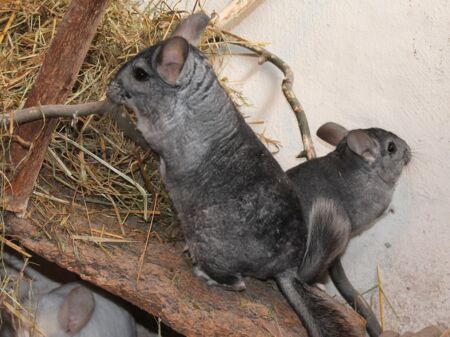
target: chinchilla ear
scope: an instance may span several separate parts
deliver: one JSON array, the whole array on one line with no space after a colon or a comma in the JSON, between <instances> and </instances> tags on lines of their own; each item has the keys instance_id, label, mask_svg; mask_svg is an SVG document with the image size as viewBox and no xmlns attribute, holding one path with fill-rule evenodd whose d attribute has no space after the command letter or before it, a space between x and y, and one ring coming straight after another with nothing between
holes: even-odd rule
<instances>
[{"instance_id":1,"label":"chinchilla ear","mask_svg":"<svg viewBox=\"0 0 450 337\"><path fill-rule=\"evenodd\" d=\"M197 12L197 13L190 15L180 22L171 36L173 37L177 36L182 37L188 41L191 45L197 46L200 41L203 32L210 20L210 17L203 12Z\"/></svg>"},{"instance_id":2,"label":"chinchilla ear","mask_svg":"<svg viewBox=\"0 0 450 337\"><path fill-rule=\"evenodd\" d=\"M186 40L182 38L178 37L172 37L165 41L162 46L156 59L156 68L159 75L168 83L173 85L176 83L179 76L182 70L187 57L189 52L189 46Z\"/></svg>"},{"instance_id":3,"label":"chinchilla ear","mask_svg":"<svg viewBox=\"0 0 450 337\"><path fill-rule=\"evenodd\" d=\"M59 323L62 329L71 336L75 335L88 323L92 316L95 306L95 300L91 291L83 286L78 286L70 291L68 295L65 298L59 309L58 318Z\"/></svg>"},{"instance_id":4,"label":"chinchilla ear","mask_svg":"<svg viewBox=\"0 0 450 337\"><path fill-rule=\"evenodd\" d=\"M320 138L331 145L336 146L337 146L342 139L348 134L348 130L342 126L336 123L330 122L323 124L318 130L316 134Z\"/></svg>"},{"instance_id":5,"label":"chinchilla ear","mask_svg":"<svg viewBox=\"0 0 450 337\"><path fill-rule=\"evenodd\" d=\"M158 74L168 83L172 85L176 84L185 62L188 56L189 50L189 44L197 45L200 40L202 34L210 19L203 11L189 16L181 21L169 39L163 42L163 43L156 59Z\"/></svg>"},{"instance_id":6,"label":"chinchilla ear","mask_svg":"<svg viewBox=\"0 0 450 337\"><path fill-rule=\"evenodd\" d=\"M361 157L366 161L370 163L374 162L378 156L380 152L380 147L377 141L373 140L372 138L367 135L367 133L361 130L354 130L350 131L347 137L347 144L351 151L355 153Z\"/></svg>"}]
</instances>

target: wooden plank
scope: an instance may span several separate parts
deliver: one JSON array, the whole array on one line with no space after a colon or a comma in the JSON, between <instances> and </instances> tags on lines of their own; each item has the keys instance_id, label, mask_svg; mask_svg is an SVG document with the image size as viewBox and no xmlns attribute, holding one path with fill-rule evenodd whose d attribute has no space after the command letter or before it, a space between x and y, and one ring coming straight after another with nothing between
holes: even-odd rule
<instances>
[{"instance_id":1,"label":"wooden plank","mask_svg":"<svg viewBox=\"0 0 450 337\"><path fill-rule=\"evenodd\" d=\"M42 66L26 102L25 107L35 106L45 104L55 104L64 102L73 86L102 16L109 0L73 0L69 6L47 53ZM45 122L39 121L24 124L15 129L15 133L23 139L32 143L31 149L25 149L17 143L13 143L11 149L12 163L15 167L14 175L10 180L12 184L5 189L4 200L7 209L16 212L24 212L38 174L53 131L58 119L50 119Z\"/></svg>"},{"instance_id":2,"label":"wooden plank","mask_svg":"<svg viewBox=\"0 0 450 337\"><path fill-rule=\"evenodd\" d=\"M238 293L207 286L193 275L189 259L183 255L181 243L177 245L160 243L156 240L150 240L142 267L139 273L139 260L145 246L145 228L142 235L133 235L134 243L107 244L102 248L89 242L73 241L66 235L68 233L51 226L51 234L58 237L59 247L65 247L64 252L59 248L56 240L49 240L33 222L9 214L5 219L7 226L7 233L17 238L27 247L48 260L56 263L62 267L78 274L84 279L120 296L144 310L161 318L164 322L175 330L187 336L201 336L222 337L226 336L259 337L307 337L307 333L296 315L273 283L246 279L247 290ZM364 322L354 311L339 304L319 290L317 294L335 304L336 308L343 312L349 324L353 326L360 336L365 336ZM88 222L77 212L71 212L70 221L77 228L77 232L89 232ZM90 218L90 228L101 228L108 225L108 217L99 214L99 218ZM127 226L127 233L138 232ZM31 214L35 221L40 216ZM73 249L76 245L76 255ZM138 272L140 276L137 283Z\"/></svg>"}]
</instances>

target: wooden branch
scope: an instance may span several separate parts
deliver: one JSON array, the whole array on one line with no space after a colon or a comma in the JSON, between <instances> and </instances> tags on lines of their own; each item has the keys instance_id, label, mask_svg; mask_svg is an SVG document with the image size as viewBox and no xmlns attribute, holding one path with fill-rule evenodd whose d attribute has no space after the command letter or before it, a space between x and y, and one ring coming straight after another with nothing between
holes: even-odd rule
<instances>
[{"instance_id":1,"label":"wooden branch","mask_svg":"<svg viewBox=\"0 0 450 337\"><path fill-rule=\"evenodd\" d=\"M289 65L280 58L272 53L261 47L251 43L240 37L229 32L224 32L225 35L231 37L231 40L227 42L247 49L260 56L260 64L268 61L274 65L283 72L284 76L282 83L282 91L295 115L297 120L303 142L304 150L298 157L305 157L309 160L316 158L316 153L314 148L308 123L305 112L292 89L294 78L293 72ZM215 39L222 39L218 35Z\"/></svg>"},{"instance_id":2,"label":"wooden branch","mask_svg":"<svg viewBox=\"0 0 450 337\"><path fill-rule=\"evenodd\" d=\"M104 114L109 113L113 119L117 122L119 127L124 133L128 137L140 146L143 150L151 150L140 133L136 128L135 124L129 116L125 108L113 103L107 99L106 100L73 105L57 104L32 107L17 110L12 113L7 113L0 116L0 123L8 127L12 121L13 124L22 124L44 119L60 117L68 117L75 118L95 114ZM22 148L24 147L25 141L21 141ZM31 142L26 142L29 146Z\"/></svg>"},{"instance_id":3,"label":"wooden branch","mask_svg":"<svg viewBox=\"0 0 450 337\"><path fill-rule=\"evenodd\" d=\"M69 6L47 53L42 66L24 107L37 106L43 104L64 102L72 87L92 40L103 13L109 0L73 0ZM41 120L22 125L14 130L16 135L27 142L33 143L29 150L16 143L12 143L11 150L12 163L15 167L14 175L10 180L11 184L5 189L4 198L4 204L6 209L16 212L25 212L29 198L38 174L53 131L57 120L52 118L45 123Z\"/></svg>"},{"instance_id":4,"label":"wooden branch","mask_svg":"<svg viewBox=\"0 0 450 337\"><path fill-rule=\"evenodd\" d=\"M62 267L78 274L84 279L118 295L148 312L158 316L169 326L187 336L227 336L264 337L269 336L298 337L308 337L297 316L275 286L269 283L251 279L246 280L247 290L238 293L207 286L193 275L189 259L183 255L182 245L161 244L156 240L150 240L141 270L139 260L145 245L145 232L126 224L124 226L127 233L142 233L133 235L134 243L110 244L102 244L102 249L89 242L75 241L61 228L53 227L51 233L56 239L49 240L35 224L40 217L36 214L30 214L34 222L10 214L5 217L7 233L21 241L24 245L48 260L56 263ZM90 223L77 211L70 213L70 221L77 229L77 233L89 233L90 227L101 230L115 226L108 217L97 211L98 217L91 216ZM318 289L317 294L336 306L346 316L348 323L357 328L364 336L364 322L350 309L340 305ZM63 252L60 247L65 247Z\"/></svg>"},{"instance_id":5,"label":"wooden branch","mask_svg":"<svg viewBox=\"0 0 450 337\"><path fill-rule=\"evenodd\" d=\"M227 6L218 13L212 13L215 18L214 24L222 29L230 30L237 25L252 11L265 0L232 0Z\"/></svg>"},{"instance_id":6,"label":"wooden branch","mask_svg":"<svg viewBox=\"0 0 450 337\"><path fill-rule=\"evenodd\" d=\"M15 111L11 113L7 113L0 116L0 123L4 123L8 127L11 121L16 124L22 124L44 119L59 117L70 117L75 118L92 114L103 114L111 111L118 106L105 99L104 101L86 103L82 104L72 105L57 104L53 105L46 105L21 109Z\"/></svg>"},{"instance_id":7,"label":"wooden branch","mask_svg":"<svg viewBox=\"0 0 450 337\"><path fill-rule=\"evenodd\" d=\"M143 149L148 150L150 149L140 133L135 129L135 124L125 110L116 106L108 101L102 101L75 105L47 105L18 110L11 114L7 113L0 117L0 122L9 125L11 120L18 124L34 121L42 118L79 116L109 112L125 135L134 141ZM269 61L282 71L285 77L282 83L282 90L296 117L304 146L304 150L298 157L304 156L309 160L314 159L316 156L305 112L292 89L294 78L293 72L287 63L277 56L263 48L253 44L227 31L226 35L230 36L234 39L230 43L250 50L261 57L260 64Z\"/></svg>"}]
</instances>

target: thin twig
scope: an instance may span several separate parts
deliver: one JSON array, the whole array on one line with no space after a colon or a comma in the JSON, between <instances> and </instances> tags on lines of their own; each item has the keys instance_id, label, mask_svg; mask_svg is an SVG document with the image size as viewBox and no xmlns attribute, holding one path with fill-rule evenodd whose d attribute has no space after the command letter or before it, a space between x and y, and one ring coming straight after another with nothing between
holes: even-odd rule
<instances>
[{"instance_id":1,"label":"thin twig","mask_svg":"<svg viewBox=\"0 0 450 337\"><path fill-rule=\"evenodd\" d=\"M21 124L41 119L45 116L45 118L60 117L69 117L76 118L80 116L84 116L94 114L102 114L113 111L118 106L108 100L102 100L104 101L93 102L81 104L73 105L55 104L57 105L45 105L17 110L11 113L6 113L0 116L0 123L10 124L11 118L16 124Z\"/></svg>"},{"instance_id":2,"label":"thin twig","mask_svg":"<svg viewBox=\"0 0 450 337\"><path fill-rule=\"evenodd\" d=\"M76 105L47 105L39 107L33 107L15 111L12 115L8 113L0 116L0 122L9 124L12 116L15 123L19 124L40 119L44 116L47 118L54 117L74 117L93 114L101 114L106 112L110 112L113 118L120 124L120 128L124 131L126 135L132 139L144 149L149 149L141 134L136 129L131 119L123 108L119 108L108 100ZM294 78L293 72L289 65L276 55L257 45L253 44L238 36L229 32L223 32L225 36L231 37L233 41L227 41L231 44L240 46L249 50L260 56L260 63L270 62L283 72L284 76L282 84L282 90L297 119L302 138L304 149L301 156L305 156L309 160L314 159L316 156L306 115L303 108L292 90ZM213 40L220 40L222 39L218 34ZM222 21L218 21L220 26Z\"/></svg>"}]
</instances>

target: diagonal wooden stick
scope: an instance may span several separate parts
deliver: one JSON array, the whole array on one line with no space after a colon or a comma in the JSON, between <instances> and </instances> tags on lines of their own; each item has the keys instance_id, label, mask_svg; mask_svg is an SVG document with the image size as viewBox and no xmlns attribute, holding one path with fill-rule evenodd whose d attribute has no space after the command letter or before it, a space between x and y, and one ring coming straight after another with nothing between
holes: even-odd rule
<instances>
[{"instance_id":1,"label":"diagonal wooden stick","mask_svg":"<svg viewBox=\"0 0 450 337\"><path fill-rule=\"evenodd\" d=\"M215 19L214 24L218 27L229 30L238 24L252 11L265 0L231 0L229 4L218 13L214 13Z\"/></svg>"},{"instance_id":2,"label":"diagonal wooden stick","mask_svg":"<svg viewBox=\"0 0 450 337\"><path fill-rule=\"evenodd\" d=\"M59 103L65 100L72 87L96 31L98 25L109 1L105 0L72 0L68 8L46 55L42 66L25 103L26 106L35 106L41 103ZM14 141L11 145L11 161L15 167L13 176L10 180L11 184L5 188L3 199L5 209L23 214L25 213L32 190L37 177L53 131L56 125L57 120L51 119L44 124L39 121L23 124L13 130L15 135L32 144L31 148L25 149L19 144Z\"/></svg>"}]
</instances>

